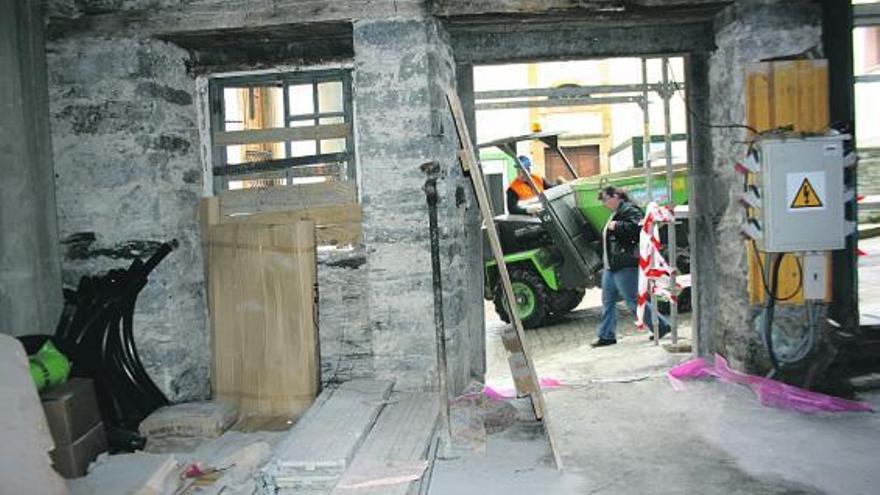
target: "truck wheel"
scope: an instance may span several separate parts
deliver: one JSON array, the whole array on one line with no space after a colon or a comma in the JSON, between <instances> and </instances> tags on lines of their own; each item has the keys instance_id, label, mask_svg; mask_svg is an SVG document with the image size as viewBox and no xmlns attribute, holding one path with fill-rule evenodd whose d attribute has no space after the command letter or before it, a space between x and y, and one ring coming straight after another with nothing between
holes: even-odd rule
<instances>
[{"instance_id":1,"label":"truck wheel","mask_svg":"<svg viewBox=\"0 0 880 495\"><path fill-rule=\"evenodd\" d=\"M585 291L582 289L565 289L551 293L551 301L552 312L557 315L563 314L572 310L579 305L585 295Z\"/></svg>"},{"instance_id":2,"label":"truck wheel","mask_svg":"<svg viewBox=\"0 0 880 495\"><path fill-rule=\"evenodd\" d=\"M517 304L517 313L522 323L524 328L535 328L541 325L548 313L549 305L548 289L539 275L532 270L525 268L511 268L510 276L513 294ZM499 284L496 288L493 301L499 317L506 323L510 324L511 320L505 309L503 290Z\"/></svg>"}]
</instances>

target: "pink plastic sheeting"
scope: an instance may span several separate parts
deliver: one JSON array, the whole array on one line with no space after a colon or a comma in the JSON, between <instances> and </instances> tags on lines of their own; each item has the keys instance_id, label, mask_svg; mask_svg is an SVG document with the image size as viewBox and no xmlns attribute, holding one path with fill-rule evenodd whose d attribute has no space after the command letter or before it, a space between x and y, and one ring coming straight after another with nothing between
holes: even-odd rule
<instances>
[{"instance_id":1,"label":"pink plastic sheeting","mask_svg":"<svg viewBox=\"0 0 880 495\"><path fill-rule=\"evenodd\" d=\"M789 385L767 378L763 378L732 370L724 358L716 353L714 366L707 365L704 358L692 359L669 370L668 377L673 388L680 391L685 388L682 378L700 378L710 376L726 381L749 386L757 395L762 405L808 413L831 412L873 412L873 407L867 403L848 400L810 391Z\"/></svg>"},{"instance_id":2,"label":"pink plastic sheeting","mask_svg":"<svg viewBox=\"0 0 880 495\"><path fill-rule=\"evenodd\" d=\"M489 398L495 400L506 400L516 397L516 392L514 388L494 388L486 384L483 389L483 393ZM562 387L562 381L552 378L539 378L539 384L542 390L557 388Z\"/></svg>"}]
</instances>

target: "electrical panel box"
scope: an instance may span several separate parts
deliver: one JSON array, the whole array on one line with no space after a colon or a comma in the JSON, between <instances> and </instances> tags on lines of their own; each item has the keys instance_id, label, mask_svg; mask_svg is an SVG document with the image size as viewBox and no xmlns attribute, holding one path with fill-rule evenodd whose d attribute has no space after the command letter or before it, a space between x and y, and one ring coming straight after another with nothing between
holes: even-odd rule
<instances>
[{"instance_id":1,"label":"electrical panel box","mask_svg":"<svg viewBox=\"0 0 880 495\"><path fill-rule=\"evenodd\" d=\"M845 244L844 199L844 141L848 136L819 137L776 139L761 139L756 146L758 167L754 192L760 204L760 234L756 240L759 250L767 252L818 251L843 249Z\"/></svg>"},{"instance_id":2,"label":"electrical panel box","mask_svg":"<svg viewBox=\"0 0 880 495\"><path fill-rule=\"evenodd\" d=\"M807 300L825 300L827 283L827 267L828 261L824 253L819 253L805 253L803 257L803 264L801 276L801 281L803 289L803 297Z\"/></svg>"}]
</instances>

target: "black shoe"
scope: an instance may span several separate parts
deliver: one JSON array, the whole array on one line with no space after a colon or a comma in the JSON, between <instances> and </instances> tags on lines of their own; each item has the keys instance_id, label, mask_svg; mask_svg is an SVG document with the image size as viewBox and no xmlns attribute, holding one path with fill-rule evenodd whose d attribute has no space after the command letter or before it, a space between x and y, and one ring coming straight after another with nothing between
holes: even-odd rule
<instances>
[{"instance_id":1,"label":"black shoe","mask_svg":"<svg viewBox=\"0 0 880 495\"><path fill-rule=\"evenodd\" d=\"M664 326L660 328L659 334L659 338L663 339L662 338L669 333L670 333L671 329L669 326ZM653 332L649 335L649 341L653 341L654 337Z\"/></svg>"},{"instance_id":2,"label":"black shoe","mask_svg":"<svg viewBox=\"0 0 880 495\"><path fill-rule=\"evenodd\" d=\"M617 339L601 339L601 338L594 341L589 345L594 348L613 345L617 343Z\"/></svg>"}]
</instances>

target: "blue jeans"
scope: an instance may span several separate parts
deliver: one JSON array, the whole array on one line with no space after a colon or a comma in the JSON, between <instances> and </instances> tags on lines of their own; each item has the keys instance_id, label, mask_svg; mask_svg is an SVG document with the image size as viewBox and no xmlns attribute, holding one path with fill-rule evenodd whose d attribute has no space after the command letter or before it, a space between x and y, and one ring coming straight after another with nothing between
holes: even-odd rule
<instances>
[{"instance_id":1,"label":"blue jeans","mask_svg":"<svg viewBox=\"0 0 880 495\"><path fill-rule=\"evenodd\" d=\"M602 302L603 306L602 317L598 331L598 338L605 340L611 340L616 339L617 309L616 303L621 296L630 310L635 315L637 308L638 286L638 269L634 267L627 267L615 271L603 270L601 283L602 289ZM653 332L650 302L646 307L644 316L647 327ZM666 331L669 326L663 315L659 315L661 330Z\"/></svg>"}]
</instances>

